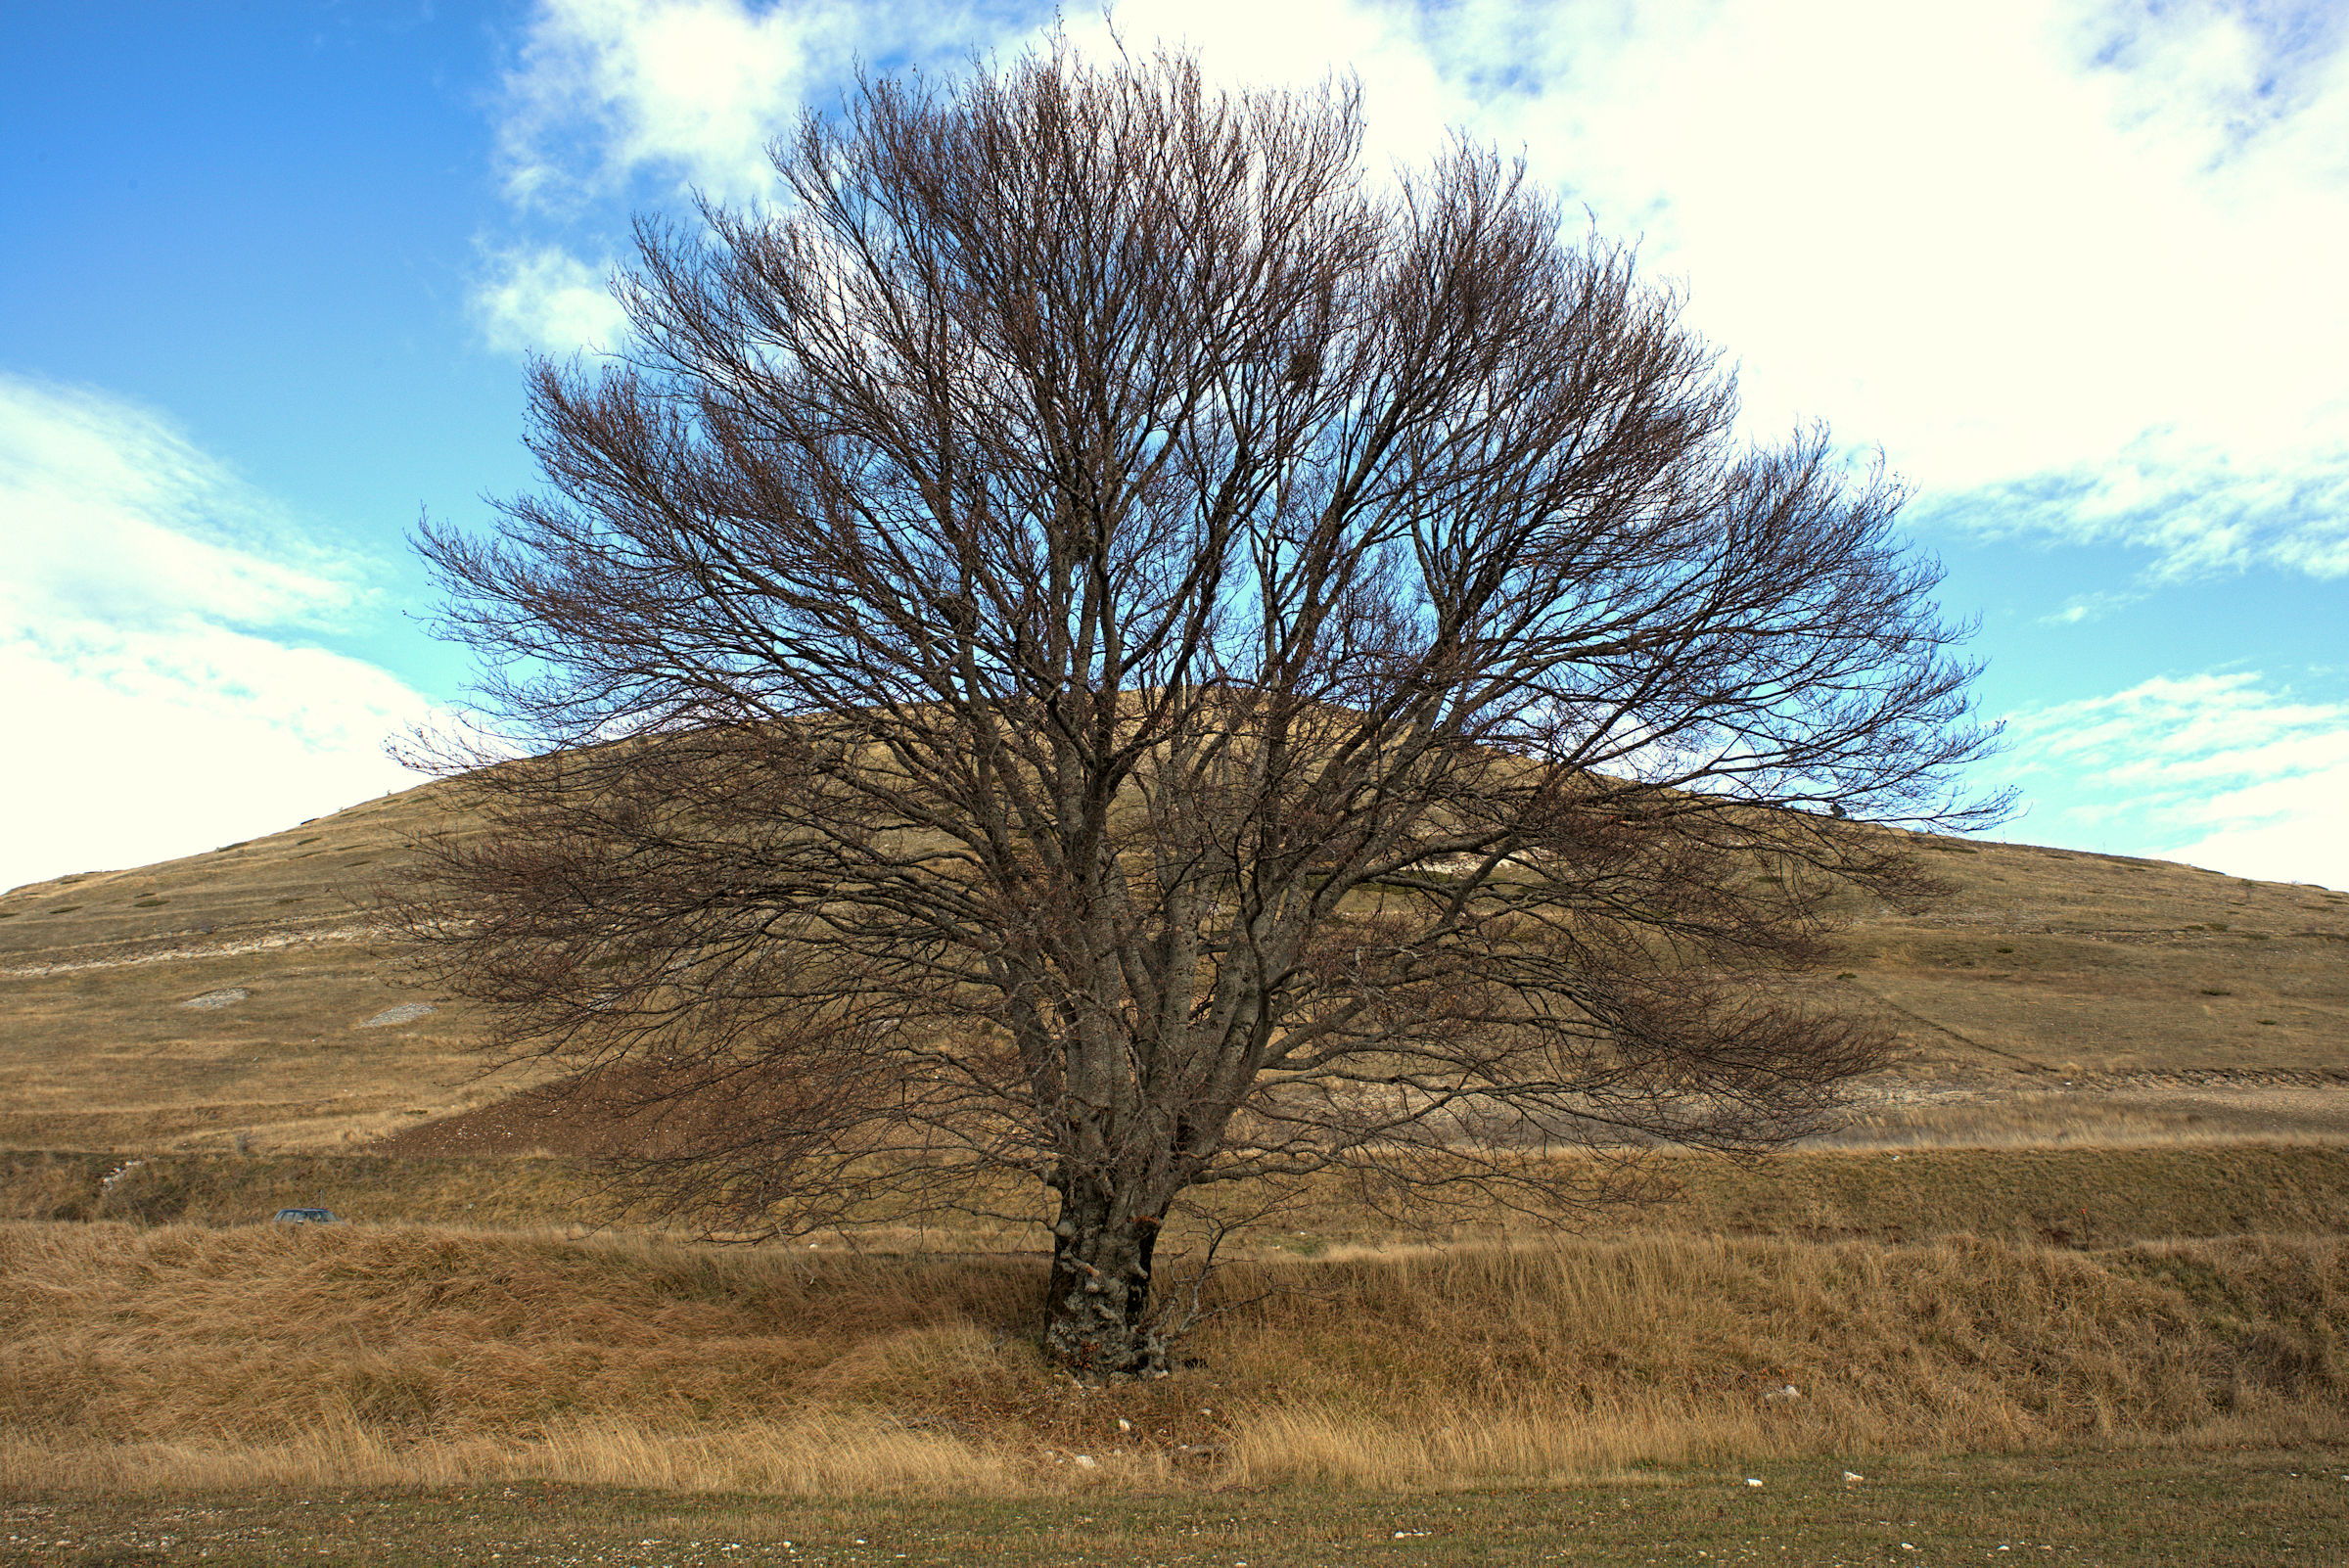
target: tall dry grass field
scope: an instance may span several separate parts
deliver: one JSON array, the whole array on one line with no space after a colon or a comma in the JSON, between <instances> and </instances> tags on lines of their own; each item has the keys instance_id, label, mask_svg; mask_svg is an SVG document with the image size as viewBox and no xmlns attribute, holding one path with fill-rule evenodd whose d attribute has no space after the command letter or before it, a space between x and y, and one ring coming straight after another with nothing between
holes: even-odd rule
<instances>
[{"instance_id":1,"label":"tall dry grass field","mask_svg":"<svg viewBox=\"0 0 2349 1568\"><path fill-rule=\"evenodd\" d=\"M1910 1245L1651 1236L1552 1246L1247 1263L1218 1276L1192 1368L1161 1381L1085 1391L1045 1366L1031 1336L1038 1265L1019 1259L897 1260L416 1229L145 1229L102 1223L0 1225L0 1488L433 1484L521 1478L700 1490L1004 1495L1319 1480L1381 1488L1556 1479L1639 1465L1915 1450L2012 1451L2053 1446L2337 1443L2349 1437L2349 1252L2332 1237L2146 1243L2089 1253L1961 1237Z\"/></svg>"}]
</instances>

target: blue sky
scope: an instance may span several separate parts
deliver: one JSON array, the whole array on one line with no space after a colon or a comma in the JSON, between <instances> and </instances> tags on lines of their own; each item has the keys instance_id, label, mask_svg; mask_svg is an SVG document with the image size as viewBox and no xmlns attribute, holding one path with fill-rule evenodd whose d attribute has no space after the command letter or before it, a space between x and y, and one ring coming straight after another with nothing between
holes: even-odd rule
<instances>
[{"instance_id":1,"label":"blue sky","mask_svg":"<svg viewBox=\"0 0 2349 1568\"><path fill-rule=\"evenodd\" d=\"M1946 608L1978 619L1984 711L2009 719L2011 746L1979 781L2019 785L2027 811L2001 836L2349 888L2349 26L2335 5L1490 3L1125 3L1116 25L1129 43L1187 41L1232 85L1361 76L1378 159L1420 161L1451 125L1510 150L1687 297L1687 319L1739 362L1749 425L1765 437L1819 418L1909 481L1911 534L1947 563ZM695 188L735 203L766 193L761 145L808 104L831 104L856 62L942 70L1035 40L1050 8L1014 3L767 6L741 0L560 0L500 4L15 4L0 5L0 669L15 755L0 776L0 885L209 849L415 782L383 755L385 739L460 698L467 665L423 629L433 599L403 540L421 513L464 523L534 478L521 440L524 356L611 343L617 314L602 287L637 210L681 211Z\"/></svg>"}]
</instances>

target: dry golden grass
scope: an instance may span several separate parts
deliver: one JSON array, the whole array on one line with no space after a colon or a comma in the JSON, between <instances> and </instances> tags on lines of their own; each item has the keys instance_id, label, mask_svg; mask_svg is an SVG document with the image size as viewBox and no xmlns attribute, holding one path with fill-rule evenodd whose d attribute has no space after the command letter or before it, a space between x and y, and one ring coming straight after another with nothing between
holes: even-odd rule
<instances>
[{"instance_id":1,"label":"dry golden grass","mask_svg":"<svg viewBox=\"0 0 2349 1568\"><path fill-rule=\"evenodd\" d=\"M2168 862L2024 846L1921 838L1915 841L1929 868L1957 889L1950 901L1915 916L1854 908L1841 966L1850 999L1882 1007L1910 1049L1910 1078L1982 1076L2035 1087L2096 1074L2328 1072L2349 1064L2349 894L2313 885L2253 882Z\"/></svg>"},{"instance_id":2,"label":"dry golden grass","mask_svg":"<svg viewBox=\"0 0 2349 1568\"><path fill-rule=\"evenodd\" d=\"M365 908L368 881L405 862L407 839L448 819L446 790L434 785L364 804L275 835L157 865L64 878L0 894L0 1146L146 1152L174 1148L324 1149L356 1145L421 1121L501 1098L515 1084L477 1083L482 1030L460 1010L445 1006L406 1024L367 1027L387 1009L423 998L394 987L391 954L372 944ZM190 1000L244 992L220 1007L188 1007Z\"/></svg>"},{"instance_id":3,"label":"dry golden grass","mask_svg":"<svg viewBox=\"0 0 2349 1568\"><path fill-rule=\"evenodd\" d=\"M1040 1264L978 1251L1037 1244L1014 1226L876 1238L900 1251L964 1248L962 1258L707 1250L640 1234L569 1239L557 1227L596 1212L577 1167L512 1149L468 1160L360 1153L421 1124L446 1127L521 1085L473 1080L479 1024L452 1007L390 1028L366 1020L403 1000L345 898L444 809L427 789L189 860L0 895L0 1217L95 1222L0 1224L0 1489L477 1484L525 1478L705 1492L980 1497L1309 1483L1395 1489L1621 1473L1635 1466L1870 1453L2349 1442L2349 900L2338 894L2050 850L1924 842L1958 896L1924 916L1856 907L1835 991L1846 1005L1883 1009L1909 1051L1829 1147L1747 1167L1677 1158L1678 1199L1559 1245L1514 1246L1495 1218L1466 1217L1449 1252L1415 1248L1337 1199L1258 1241L1215 1284L1222 1312L1189 1345L1207 1363L1166 1381L1086 1392L1051 1371L1033 1347ZM281 1231L240 1222L315 1202L376 1223L332 1231ZM247 995L220 1009L178 1004L228 988Z\"/></svg>"},{"instance_id":4,"label":"dry golden grass","mask_svg":"<svg viewBox=\"0 0 2349 1568\"><path fill-rule=\"evenodd\" d=\"M2349 1234L2349 1149L2333 1144L2190 1143L2116 1147L1924 1148L1862 1151L1801 1151L1747 1165L1698 1157L1675 1161L1681 1195L1656 1210L1625 1217L1625 1223L1703 1233L1903 1241L1965 1232L2034 1243L2110 1247L2133 1242L2257 1233Z\"/></svg>"},{"instance_id":5,"label":"dry golden grass","mask_svg":"<svg viewBox=\"0 0 2349 1568\"><path fill-rule=\"evenodd\" d=\"M1488 1477L1541 1479L1633 1466L1896 1452L2006 1451L2078 1441L2237 1441L2257 1430L2280 1442L2307 1441L2341 1427L2344 1260L2336 1242L2174 1243L2087 1255L1956 1238L1920 1247L1818 1246L1652 1237L1557 1249L1493 1251L1334 1267L1310 1301L1280 1308L1281 1329L1236 1340L1232 1353L1286 1397L1240 1427L1233 1450L1235 1471L1252 1482L1330 1480L1380 1488ZM2207 1314L2215 1299L2250 1289L2276 1315L2224 1322ZM1790 1383L1802 1398L1773 1403L1769 1391ZM1416 1344L1441 1347L1434 1356L1396 1353Z\"/></svg>"},{"instance_id":6,"label":"dry golden grass","mask_svg":"<svg viewBox=\"0 0 2349 1568\"><path fill-rule=\"evenodd\" d=\"M1215 1283L1223 1312L1190 1345L1206 1364L1161 1381L1086 1391L1046 1367L1030 1334L1038 1266L1021 1259L908 1260L714 1251L650 1241L398 1230L148 1229L100 1224L0 1226L0 1487L425 1484L525 1477L697 1490L988 1495L1318 1481L1381 1488L1556 1479L1644 1464L1926 1450L2008 1451L2076 1444L2326 1443L2349 1437L2349 1247L2332 1238L2234 1238L2074 1252L1959 1237L1907 1246L1662 1236L1241 1265Z\"/></svg>"},{"instance_id":7,"label":"dry golden grass","mask_svg":"<svg viewBox=\"0 0 2349 1568\"><path fill-rule=\"evenodd\" d=\"M955 1439L841 1419L793 1425L753 1422L701 1434L659 1429L637 1421L585 1419L553 1421L525 1441L481 1435L401 1443L347 1417L338 1415L288 1438L250 1445L222 1439L64 1446L0 1434L0 1491L92 1490L182 1493L315 1486L452 1487L526 1480L697 1492L747 1492L806 1496L909 1495L1012 1496L1031 1490L1003 1456Z\"/></svg>"},{"instance_id":8,"label":"dry golden grass","mask_svg":"<svg viewBox=\"0 0 2349 1568\"><path fill-rule=\"evenodd\" d=\"M399 1222L489 1229L568 1226L601 1213L598 1182L575 1162L524 1156L495 1160L398 1158L383 1155L155 1155L134 1162L117 1155L0 1150L0 1219L71 1221L105 1219L141 1223L243 1224L266 1220L282 1207L328 1207L344 1218L379 1223Z\"/></svg>"}]
</instances>

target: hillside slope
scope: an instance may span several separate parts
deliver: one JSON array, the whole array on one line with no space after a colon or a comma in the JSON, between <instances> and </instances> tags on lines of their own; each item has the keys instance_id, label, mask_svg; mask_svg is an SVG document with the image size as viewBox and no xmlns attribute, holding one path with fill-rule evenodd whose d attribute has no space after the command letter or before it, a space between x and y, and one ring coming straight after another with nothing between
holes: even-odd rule
<instances>
[{"instance_id":1,"label":"hillside slope","mask_svg":"<svg viewBox=\"0 0 2349 1568\"><path fill-rule=\"evenodd\" d=\"M445 787L432 784L321 817L275 835L155 865L59 878L0 894L0 1147L115 1149L323 1149L365 1143L407 1125L504 1097L512 1085L476 1082L483 1032L456 1008L397 985L392 956L373 941L365 908L367 881L401 864L410 836L447 820Z\"/></svg>"},{"instance_id":2,"label":"hillside slope","mask_svg":"<svg viewBox=\"0 0 2349 1568\"><path fill-rule=\"evenodd\" d=\"M446 787L429 784L255 840L158 865L62 878L0 894L0 1148L311 1151L371 1145L412 1128L496 1124L487 1147L524 1147L540 1140L517 1105L455 1123L530 1085L528 1076L480 1077L481 1022L443 998L400 988L392 955L370 938L365 885L400 865L408 836L450 820ZM2248 882L2171 863L2022 846L1919 838L1918 849L1957 892L1928 913L1854 909L1839 969L1822 981L1844 1005L1879 1011L1901 1036L1905 1059L1872 1084L1841 1140L1902 1143L2161 1139L2242 1135L2349 1137L2349 896L2307 885ZM394 1146L467 1147L467 1139L410 1136Z\"/></svg>"}]
</instances>

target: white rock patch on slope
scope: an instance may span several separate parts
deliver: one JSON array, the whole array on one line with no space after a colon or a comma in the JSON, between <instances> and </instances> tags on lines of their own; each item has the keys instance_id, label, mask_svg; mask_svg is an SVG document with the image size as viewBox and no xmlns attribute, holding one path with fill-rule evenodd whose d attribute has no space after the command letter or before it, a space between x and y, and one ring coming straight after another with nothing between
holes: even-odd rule
<instances>
[{"instance_id":1,"label":"white rock patch on slope","mask_svg":"<svg viewBox=\"0 0 2349 1568\"><path fill-rule=\"evenodd\" d=\"M365 1028L387 1027L414 1022L436 1011L433 1005L421 1003L407 1003L389 1008L364 1021L356 1027Z\"/></svg>"}]
</instances>

